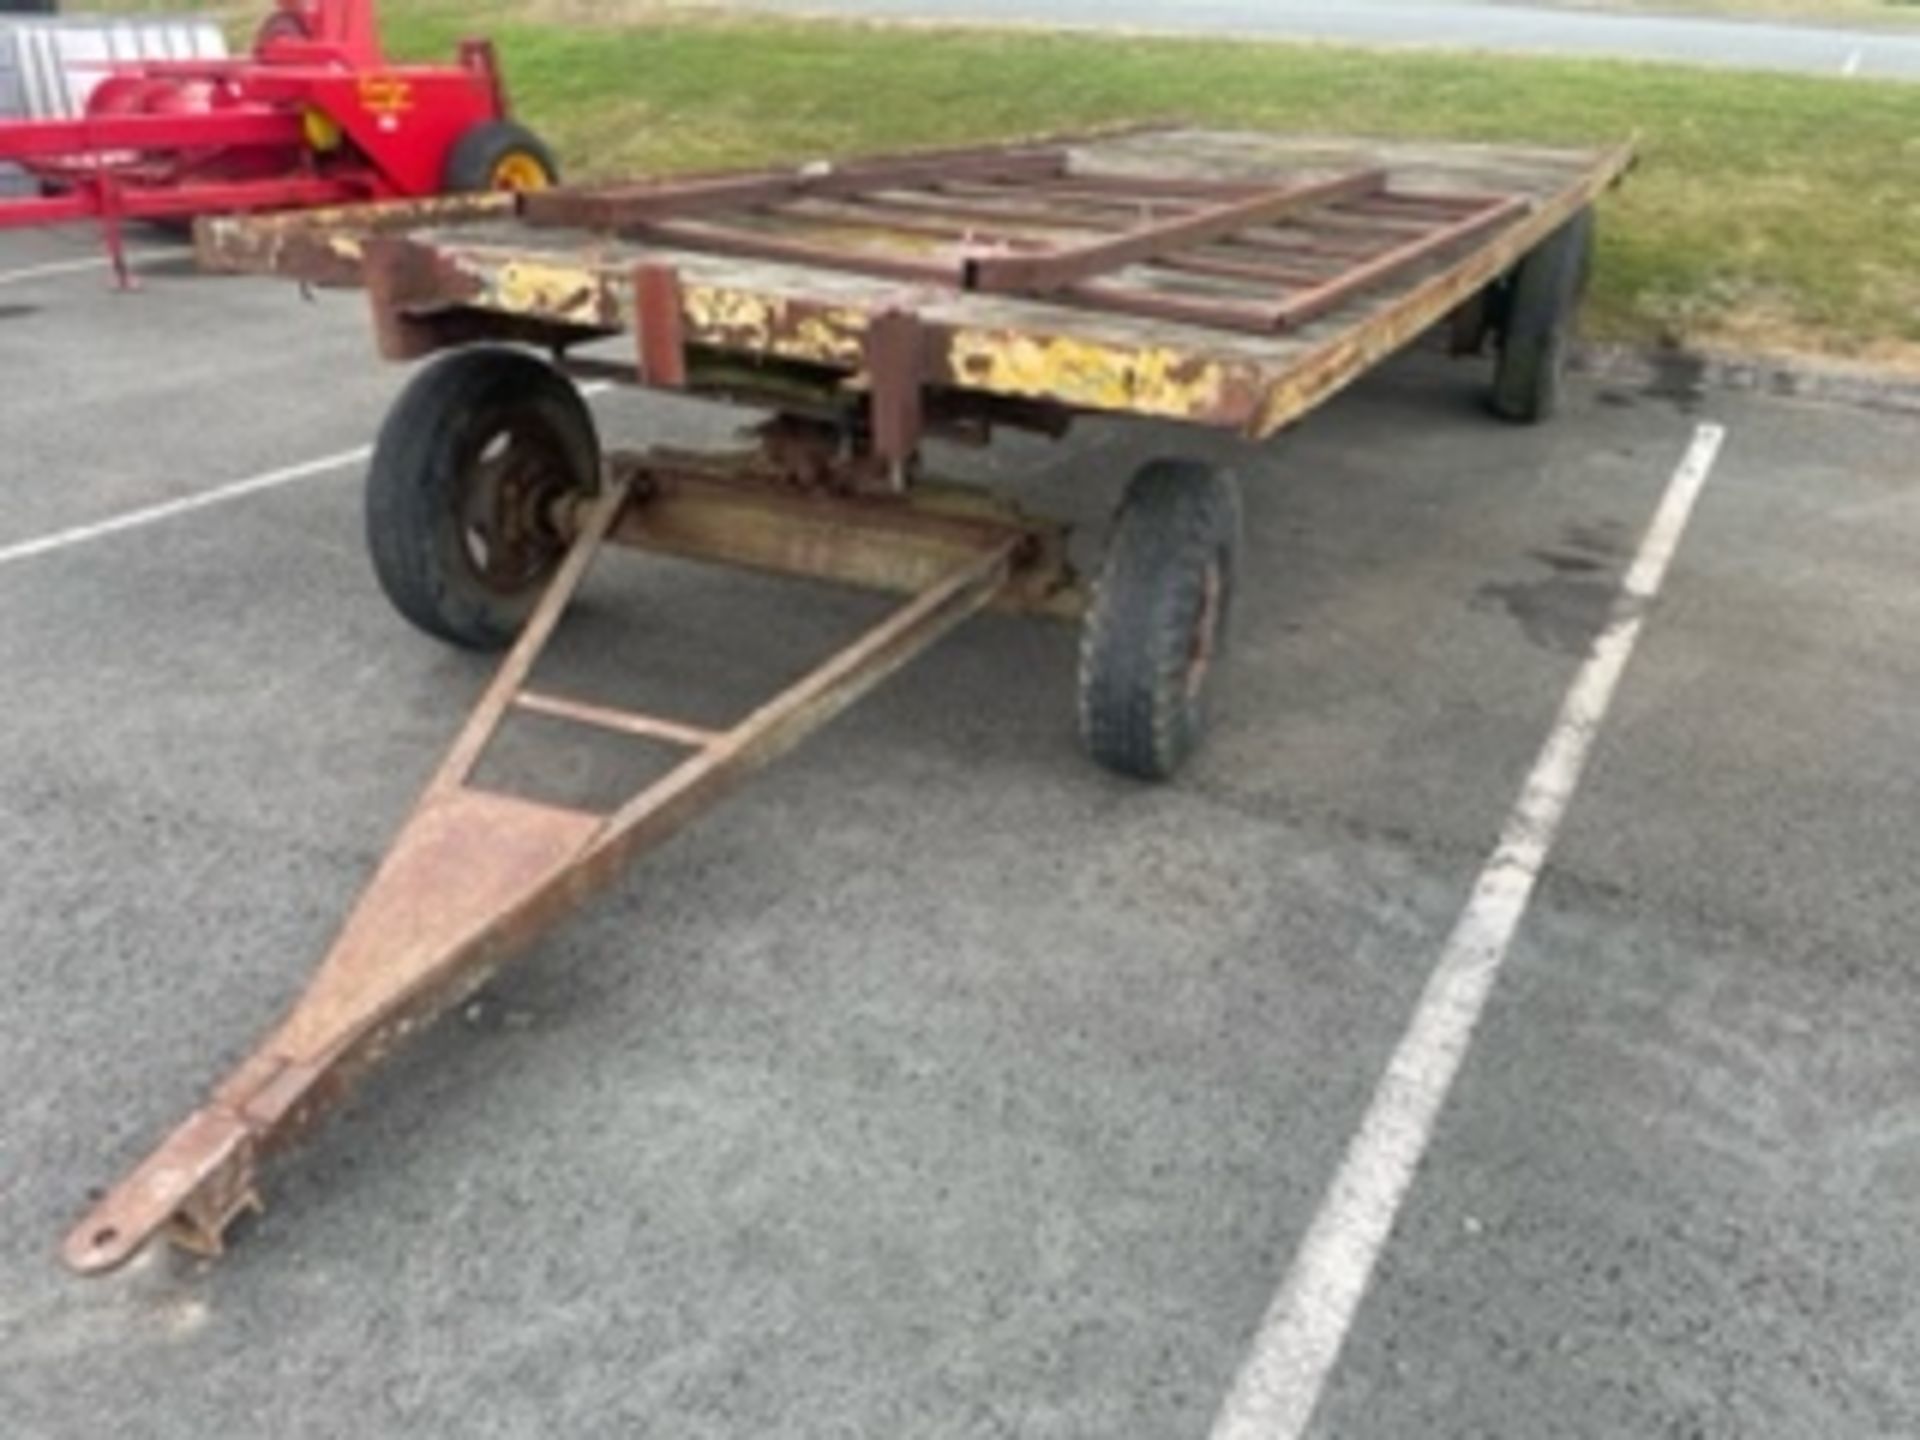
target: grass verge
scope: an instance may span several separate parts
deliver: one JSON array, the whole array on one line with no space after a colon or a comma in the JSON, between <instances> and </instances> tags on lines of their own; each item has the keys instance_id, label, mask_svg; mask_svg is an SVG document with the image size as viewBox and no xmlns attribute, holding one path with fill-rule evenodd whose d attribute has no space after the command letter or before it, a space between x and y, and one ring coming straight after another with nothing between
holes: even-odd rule
<instances>
[{"instance_id":1,"label":"grass verge","mask_svg":"<svg viewBox=\"0 0 1920 1440\"><path fill-rule=\"evenodd\" d=\"M633 7L635 0L532 0L535 12L455 10L440 0L389 0L385 20L395 49L413 55L444 55L459 34L486 30L498 42L520 112L555 143L575 178L769 161L1004 136L1144 116L1178 117L1220 126L1589 145L1640 135L1642 165L1603 207L1603 241L1586 323L1598 338L1842 357L1920 371L1920 86L1631 63L1348 49L1320 46L802 21Z\"/></svg>"}]
</instances>

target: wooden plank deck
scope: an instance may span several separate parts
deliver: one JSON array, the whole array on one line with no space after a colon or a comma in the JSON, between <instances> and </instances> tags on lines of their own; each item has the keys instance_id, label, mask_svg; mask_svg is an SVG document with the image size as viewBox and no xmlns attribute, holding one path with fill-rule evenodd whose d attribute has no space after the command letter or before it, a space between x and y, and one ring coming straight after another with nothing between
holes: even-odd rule
<instances>
[{"instance_id":1,"label":"wooden plank deck","mask_svg":"<svg viewBox=\"0 0 1920 1440\"><path fill-rule=\"evenodd\" d=\"M865 366L867 332L875 317L904 310L916 314L925 333L931 383L1088 410L1148 415L1268 434L1296 418L1469 299L1618 178L1632 158L1628 147L1595 151L1168 129L1116 134L1067 145L1070 177L1141 177L1293 185L1369 170L1386 171L1392 193L1418 212L1422 196L1512 197L1522 202L1511 219L1478 238L1441 251L1293 328L1259 333L783 261L743 258L648 243L595 230L529 224L504 195L297 217L211 222L202 234L202 252L222 268L314 275L316 247L347 275L357 269L365 235L387 230L430 259L436 297L470 309L608 334L636 330L635 276L640 266L671 267L678 278L684 341L710 349L816 363L856 373ZM809 201L779 214L780 232L840 247L884 245L889 254L943 254L952 248L936 223L889 230L902 205L940 206L941 196L880 191L889 207L869 222L857 202ZM1271 284L1236 275L1220 250L1208 274L1166 264L1132 265L1100 280L1133 292L1237 302L1276 295ZM1284 220L1235 236L1236 255L1308 253L1339 272L1340 216L1310 224ZM963 196L967 209L1021 211L1026 201L983 184ZM1026 231L1062 235L1057 222ZM1023 233L1012 219L999 233Z\"/></svg>"}]
</instances>

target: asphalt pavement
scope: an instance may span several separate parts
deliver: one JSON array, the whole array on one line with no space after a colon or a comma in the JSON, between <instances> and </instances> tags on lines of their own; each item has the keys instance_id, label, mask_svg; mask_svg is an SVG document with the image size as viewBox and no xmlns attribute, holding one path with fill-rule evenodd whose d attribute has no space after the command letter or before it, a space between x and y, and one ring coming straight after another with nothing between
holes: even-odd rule
<instances>
[{"instance_id":1,"label":"asphalt pavement","mask_svg":"<svg viewBox=\"0 0 1920 1440\"><path fill-rule=\"evenodd\" d=\"M1040 6L1025 0L748 0L752 8L775 11L1145 31L1159 33L1313 40L1357 44L1650 59L1695 64L1891 79L1920 78L1920 30L1829 26L1745 18L1622 12L1573 7L1538 7L1492 0L1349 0L1336 6L1301 0L1109 0L1051 0Z\"/></svg>"},{"instance_id":2,"label":"asphalt pavement","mask_svg":"<svg viewBox=\"0 0 1920 1440\"><path fill-rule=\"evenodd\" d=\"M1248 574L1222 723L1190 773L1163 788L1120 783L1080 759L1072 730L1073 632L1011 617L977 620L676 839L394 1062L314 1144L269 1172L265 1210L217 1265L157 1254L100 1281L63 1273L53 1253L66 1224L240 1057L298 987L488 673L404 627L373 588L360 532L358 457L405 372L373 360L359 299L148 264L139 294L110 294L81 237L23 236L0 245L0 855L0 1432L11 1440L147 1437L1206 1437L1641 541L1701 422L1728 437L1624 676L1481 1025L1315 1415L1316 1437L1892 1437L1919 1434L1920 993L1914 975L1920 511L1913 419L1750 399L1581 388L1560 423L1525 431L1485 419L1474 366L1409 355L1264 447L1152 425L1086 423L1063 445L1009 439L942 463L1101 528L1128 471L1148 454L1191 451L1237 467L1248 492ZM574 686L700 720L732 713L877 613L871 597L619 556L598 573L554 663ZM617 393L595 402L614 437L712 444L737 416Z\"/></svg>"}]
</instances>

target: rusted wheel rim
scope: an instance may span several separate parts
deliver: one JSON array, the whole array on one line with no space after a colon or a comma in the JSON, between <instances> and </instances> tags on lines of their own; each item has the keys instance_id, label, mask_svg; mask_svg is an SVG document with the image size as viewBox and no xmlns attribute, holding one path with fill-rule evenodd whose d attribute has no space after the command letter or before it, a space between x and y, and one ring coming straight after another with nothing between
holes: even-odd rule
<instances>
[{"instance_id":1,"label":"rusted wheel rim","mask_svg":"<svg viewBox=\"0 0 1920 1440\"><path fill-rule=\"evenodd\" d=\"M1201 601L1192 632L1186 674L1186 693L1190 703L1197 702L1204 688L1218 649L1224 590L1223 572L1220 560L1216 557L1208 562L1202 577Z\"/></svg>"},{"instance_id":2,"label":"rusted wheel rim","mask_svg":"<svg viewBox=\"0 0 1920 1440\"><path fill-rule=\"evenodd\" d=\"M566 546L553 524L554 501L573 487L566 459L543 432L527 425L506 425L484 440L469 466L460 519L463 552L473 574L484 586L501 594L519 594L546 577Z\"/></svg>"}]
</instances>

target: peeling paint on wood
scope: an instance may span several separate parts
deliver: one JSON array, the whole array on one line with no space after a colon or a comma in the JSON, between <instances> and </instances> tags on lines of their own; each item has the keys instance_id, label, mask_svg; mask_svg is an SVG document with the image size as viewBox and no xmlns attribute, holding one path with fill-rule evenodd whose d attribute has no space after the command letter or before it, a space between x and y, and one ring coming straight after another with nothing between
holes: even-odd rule
<instances>
[{"instance_id":1,"label":"peeling paint on wood","mask_svg":"<svg viewBox=\"0 0 1920 1440\"><path fill-rule=\"evenodd\" d=\"M222 268L271 271L338 283L355 278L365 237L402 231L476 288L478 312L602 331L635 329L632 274L642 264L670 267L680 279L685 343L726 353L814 364L860 379L871 317L895 311L915 312L924 326L929 382L1079 410L1148 415L1268 434L1300 416L1503 273L1529 248L1618 177L1631 158L1626 146L1607 152L1164 129L1101 138L1072 146L1071 166L1090 177L1169 176L1209 182L1300 180L1366 169L1385 170L1395 195L1513 196L1527 203L1515 222L1359 292L1297 328L1266 334L1020 296L988 294L779 260L732 257L642 242L616 233L523 223L508 197L483 197L217 222L202 233L202 250L217 250ZM1204 296L1225 282L1136 266L1113 277L1145 295ZM1271 230L1249 238L1257 247L1285 239Z\"/></svg>"}]
</instances>

